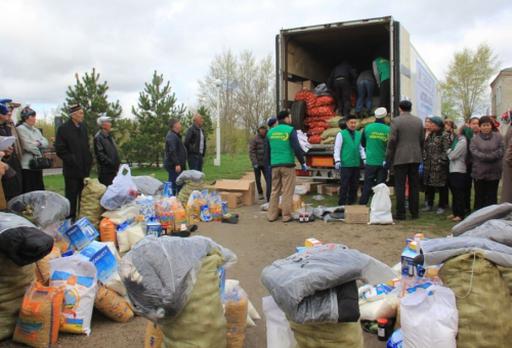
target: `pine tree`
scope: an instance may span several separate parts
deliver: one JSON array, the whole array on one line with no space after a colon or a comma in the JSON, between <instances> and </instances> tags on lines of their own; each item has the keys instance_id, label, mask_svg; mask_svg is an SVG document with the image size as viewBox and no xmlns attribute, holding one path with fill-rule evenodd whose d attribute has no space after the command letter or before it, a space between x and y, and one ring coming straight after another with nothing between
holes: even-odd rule
<instances>
[{"instance_id":1,"label":"pine tree","mask_svg":"<svg viewBox=\"0 0 512 348\"><path fill-rule=\"evenodd\" d=\"M138 122L138 128L137 132L133 138L132 146L138 148L137 152L146 154L146 158L145 162L151 165L155 164L159 166L163 157L164 145L165 137L169 129L169 122L171 118L176 118L181 119L185 114L185 108L183 104L177 104L177 99L174 92L171 91L170 81L164 82L163 74L159 74L155 70L152 79L150 83L145 83L145 87L143 91L139 93L139 98L137 107L132 107L132 112L135 116Z\"/></svg>"},{"instance_id":2,"label":"pine tree","mask_svg":"<svg viewBox=\"0 0 512 348\"><path fill-rule=\"evenodd\" d=\"M86 73L82 78L77 73L75 76L76 80L74 86L68 86L66 93L66 99L61 112L63 117L68 117L67 112L69 105L80 104L84 111L84 122L86 125L91 138L98 128L96 121L100 114L105 113L112 118L114 124L116 119L122 114L122 108L117 100L114 102L109 102L107 92L109 88L106 81L100 82L100 74L93 68L91 73Z\"/></svg>"}]
</instances>

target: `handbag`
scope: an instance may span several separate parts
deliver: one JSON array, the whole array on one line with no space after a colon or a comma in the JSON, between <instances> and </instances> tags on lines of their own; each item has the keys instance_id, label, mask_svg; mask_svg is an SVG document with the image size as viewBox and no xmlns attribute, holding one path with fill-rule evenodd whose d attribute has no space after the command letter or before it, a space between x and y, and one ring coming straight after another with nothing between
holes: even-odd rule
<instances>
[{"instance_id":1,"label":"handbag","mask_svg":"<svg viewBox=\"0 0 512 348\"><path fill-rule=\"evenodd\" d=\"M44 157L33 157L29 162L29 168L32 170L41 170L51 168L52 164L52 160L48 158Z\"/></svg>"}]
</instances>

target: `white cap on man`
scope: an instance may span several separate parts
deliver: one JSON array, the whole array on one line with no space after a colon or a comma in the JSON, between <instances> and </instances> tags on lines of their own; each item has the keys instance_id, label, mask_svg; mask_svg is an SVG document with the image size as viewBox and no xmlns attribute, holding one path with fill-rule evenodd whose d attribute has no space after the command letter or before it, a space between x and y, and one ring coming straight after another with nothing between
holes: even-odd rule
<instances>
[{"instance_id":1,"label":"white cap on man","mask_svg":"<svg viewBox=\"0 0 512 348\"><path fill-rule=\"evenodd\" d=\"M374 114L376 118L377 119L381 119L386 117L387 115L387 111L385 107L380 107L375 110Z\"/></svg>"},{"instance_id":2,"label":"white cap on man","mask_svg":"<svg viewBox=\"0 0 512 348\"><path fill-rule=\"evenodd\" d=\"M102 116L98 117L97 122L98 126L102 127L103 123L111 123L111 118L103 114Z\"/></svg>"}]
</instances>

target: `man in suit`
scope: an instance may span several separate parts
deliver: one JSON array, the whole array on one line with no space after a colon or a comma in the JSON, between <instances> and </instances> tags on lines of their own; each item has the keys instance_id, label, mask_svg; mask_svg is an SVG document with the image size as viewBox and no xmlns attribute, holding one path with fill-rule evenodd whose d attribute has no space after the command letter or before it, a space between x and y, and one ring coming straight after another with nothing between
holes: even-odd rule
<instances>
[{"instance_id":1,"label":"man in suit","mask_svg":"<svg viewBox=\"0 0 512 348\"><path fill-rule=\"evenodd\" d=\"M70 203L70 213L69 218L75 221L78 211L78 204L84 185L84 178L89 176L92 164L92 155L90 150L87 129L83 122L84 118L84 112L81 106L77 104L69 107L70 120L58 127L55 144L56 153L63 161L63 173L65 181L65 195Z\"/></svg>"},{"instance_id":2,"label":"man in suit","mask_svg":"<svg viewBox=\"0 0 512 348\"><path fill-rule=\"evenodd\" d=\"M386 156L384 167L388 168L392 165L394 170L395 178L396 210L395 220L405 220L406 216L405 205L405 190L407 179L409 186L409 210L413 219L419 218L419 186L420 184L418 168L422 158L424 139L424 131L421 119L411 114L412 102L405 100L399 103L400 115L392 121L390 135L387 147Z\"/></svg>"}]
</instances>

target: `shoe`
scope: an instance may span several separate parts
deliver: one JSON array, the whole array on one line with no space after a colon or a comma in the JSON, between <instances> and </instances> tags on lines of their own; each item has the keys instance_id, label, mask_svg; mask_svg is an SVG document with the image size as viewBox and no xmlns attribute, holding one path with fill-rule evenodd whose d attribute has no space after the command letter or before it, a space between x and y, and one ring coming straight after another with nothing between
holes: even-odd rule
<instances>
[{"instance_id":1,"label":"shoe","mask_svg":"<svg viewBox=\"0 0 512 348\"><path fill-rule=\"evenodd\" d=\"M457 222L457 223L463 220L462 219L461 217L456 217L458 216L454 217L451 219L453 222Z\"/></svg>"},{"instance_id":2,"label":"shoe","mask_svg":"<svg viewBox=\"0 0 512 348\"><path fill-rule=\"evenodd\" d=\"M436 215L441 215L445 213L445 209L443 208L438 208L436 212Z\"/></svg>"},{"instance_id":3,"label":"shoe","mask_svg":"<svg viewBox=\"0 0 512 348\"><path fill-rule=\"evenodd\" d=\"M423 212L429 212L433 211L433 208L430 206L426 206L420 210Z\"/></svg>"}]
</instances>

